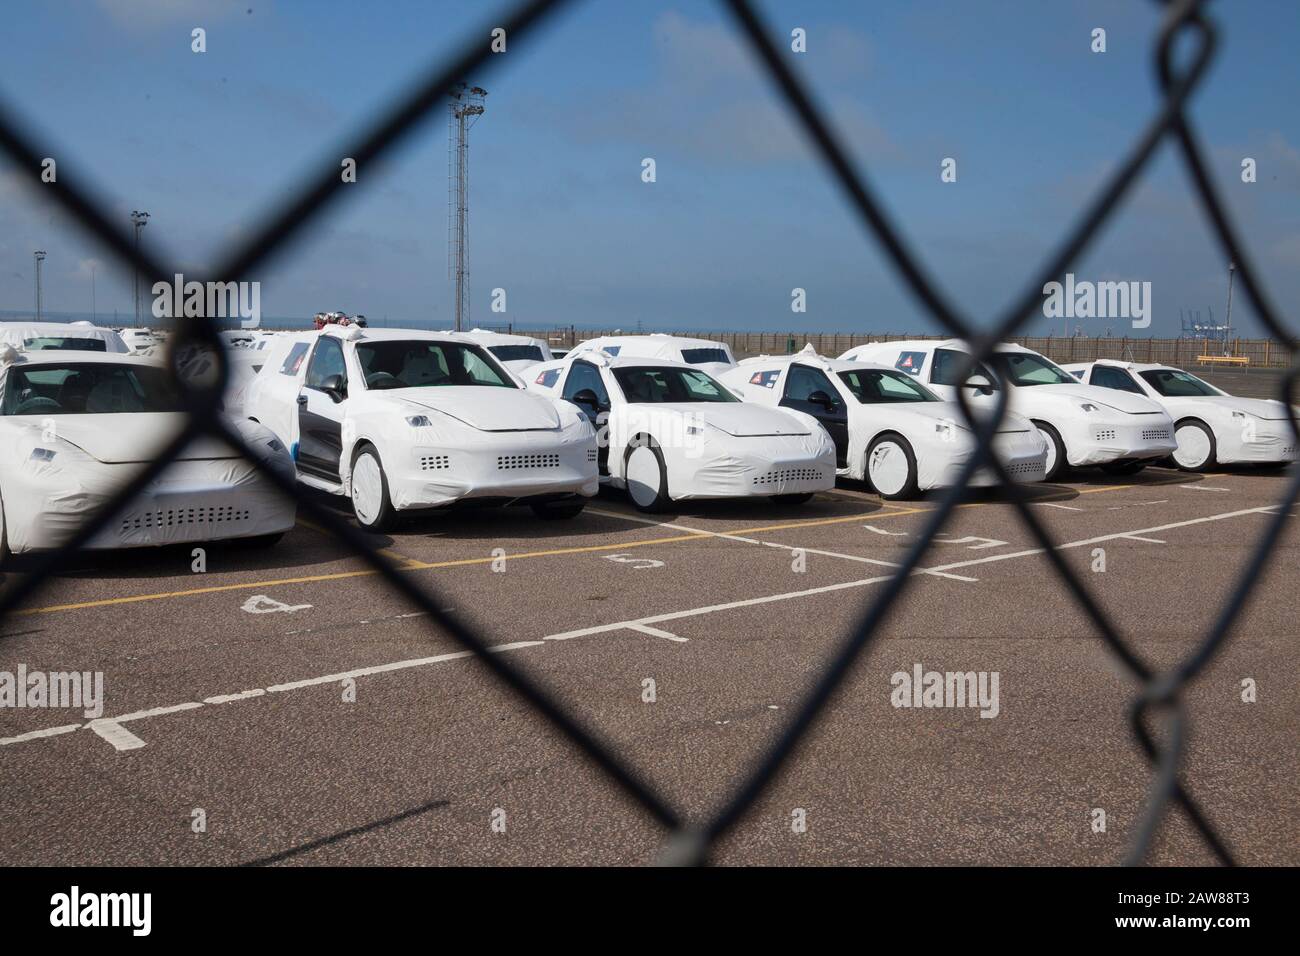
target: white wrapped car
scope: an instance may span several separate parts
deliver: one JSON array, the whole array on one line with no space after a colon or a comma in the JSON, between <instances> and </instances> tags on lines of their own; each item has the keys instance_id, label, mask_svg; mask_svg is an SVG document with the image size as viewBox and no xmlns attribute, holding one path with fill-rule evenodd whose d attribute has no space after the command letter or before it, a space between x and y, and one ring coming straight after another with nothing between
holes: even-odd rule
<instances>
[{"instance_id":1,"label":"white wrapped car","mask_svg":"<svg viewBox=\"0 0 1300 956\"><path fill-rule=\"evenodd\" d=\"M942 398L956 400L958 388L965 388L974 411L997 404L996 389L1008 387L1008 412L1016 412L1033 422L1049 444L1045 480L1052 481L1067 467L1099 466L1110 474L1133 474L1152 462L1169 456L1176 447L1173 420L1161 406L1147 397L1084 385L1041 354L1008 343L997 346L996 375L987 368L975 369L963 383L957 379L969 358L969 345L956 339L944 341L920 340L868 344L848 350L840 358L883 364L915 377Z\"/></svg>"},{"instance_id":2,"label":"white wrapped car","mask_svg":"<svg viewBox=\"0 0 1300 956\"><path fill-rule=\"evenodd\" d=\"M529 368L539 363L552 361L553 356L548 344L544 340L528 336L509 333L502 333L476 329L464 334L483 345L501 364L513 373L521 375Z\"/></svg>"},{"instance_id":3,"label":"white wrapped car","mask_svg":"<svg viewBox=\"0 0 1300 956\"><path fill-rule=\"evenodd\" d=\"M0 554L52 549L63 545L94 511L113 498L185 423L164 367L154 360L104 352L45 351L21 352L0 345ZM296 508L255 467L220 440L203 438L191 444L172 465L87 545L94 550L251 538L271 543L294 525ZM292 463L286 448L266 429L247 421L230 423L262 461L291 475Z\"/></svg>"},{"instance_id":4,"label":"white wrapped car","mask_svg":"<svg viewBox=\"0 0 1300 956\"><path fill-rule=\"evenodd\" d=\"M908 374L878 365L821 357L809 347L795 355L749 359L718 378L748 402L795 409L813 416L825 427L835 443L840 475L868 482L885 499L906 499L921 491L953 485L975 449L973 435L956 403L943 401ZM1034 425L1020 416L1009 412L994 439L994 450L1014 480L1024 482L1043 480L1048 448ZM972 486L996 484L996 473L982 468L972 477Z\"/></svg>"},{"instance_id":5,"label":"white wrapped car","mask_svg":"<svg viewBox=\"0 0 1300 956\"><path fill-rule=\"evenodd\" d=\"M123 354L129 351L128 345L118 333L111 329L98 327L88 322L62 323L48 323L0 321L0 347L7 346L24 351L65 350Z\"/></svg>"},{"instance_id":6,"label":"white wrapped car","mask_svg":"<svg viewBox=\"0 0 1300 956\"><path fill-rule=\"evenodd\" d=\"M1104 359L1062 366L1082 382L1095 386L1146 396L1164 407L1174 420L1178 446L1171 458L1180 469L1193 472L1206 471L1220 464L1279 464L1297 461L1297 444L1289 426L1287 405L1279 401L1235 397L1181 369L1158 364L1143 364Z\"/></svg>"},{"instance_id":7,"label":"white wrapped car","mask_svg":"<svg viewBox=\"0 0 1300 956\"><path fill-rule=\"evenodd\" d=\"M596 435L585 417L569 404L529 393L473 338L462 334L330 326L319 332L279 336L266 351L266 363L246 393L245 414L271 429L292 451L300 483L350 498L358 521L366 529L380 529L398 512L437 508L467 499L484 504L528 504L542 517L574 517L598 490Z\"/></svg>"},{"instance_id":8,"label":"white wrapped car","mask_svg":"<svg viewBox=\"0 0 1300 956\"><path fill-rule=\"evenodd\" d=\"M588 350L531 369L530 389L569 400L601 429L600 456L602 478L614 487L625 488L635 506L642 511L662 510L672 500L769 496L784 502L802 503L819 491L832 489L835 481L835 445L813 417L793 410L763 408L742 402L724 386L697 367L654 358L614 357L601 350Z\"/></svg>"}]
</instances>

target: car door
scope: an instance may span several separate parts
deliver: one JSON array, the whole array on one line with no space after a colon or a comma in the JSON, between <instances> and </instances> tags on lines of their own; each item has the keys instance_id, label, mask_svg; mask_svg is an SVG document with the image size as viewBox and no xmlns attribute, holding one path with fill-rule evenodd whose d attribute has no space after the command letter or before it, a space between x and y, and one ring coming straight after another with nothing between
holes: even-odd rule
<instances>
[{"instance_id":1,"label":"car door","mask_svg":"<svg viewBox=\"0 0 1300 956\"><path fill-rule=\"evenodd\" d=\"M340 463L342 448L342 425L346 408L348 381L342 341L330 335L321 335L317 342L311 356L302 388L297 398L299 430L299 442L297 463L300 470L316 477L337 482L341 480Z\"/></svg>"},{"instance_id":2,"label":"car door","mask_svg":"<svg viewBox=\"0 0 1300 956\"><path fill-rule=\"evenodd\" d=\"M835 444L838 467L847 467L848 429L847 405L836 387L822 370L799 363L792 363L787 373L780 405L813 415L826 429Z\"/></svg>"},{"instance_id":3,"label":"car door","mask_svg":"<svg viewBox=\"0 0 1300 956\"><path fill-rule=\"evenodd\" d=\"M608 391L602 379L600 370L589 362L578 360L572 363L564 382L561 394L564 399L573 403L588 419L597 433L599 474L605 476L609 474L608 466L609 448L608 432L606 427L611 406ZM577 400L577 396L589 392L594 396L595 402Z\"/></svg>"}]
</instances>

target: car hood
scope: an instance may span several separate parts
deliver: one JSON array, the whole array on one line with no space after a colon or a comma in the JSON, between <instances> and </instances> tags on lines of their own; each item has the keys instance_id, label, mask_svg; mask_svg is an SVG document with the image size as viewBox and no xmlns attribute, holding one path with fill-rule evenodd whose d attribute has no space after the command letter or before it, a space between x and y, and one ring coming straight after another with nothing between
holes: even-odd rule
<instances>
[{"instance_id":1,"label":"car hood","mask_svg":"<svg viewBox=\"0 0 1300 956\"><path fill-rule=\"evenodd\" d=\"M1091 402L1130 414L1154 413L1162 411L1161 407L1155 402L1147 397L1124 391L1079 383L1075 384L1062 383L1043 385L1018 387L1017 392L1023 398L1049 394Z\"/></svg>"},{"instance_id":2,"label":"car hood","mask_svg":"<svg viewBox=\"0 0 1300 956\"><path fill-rule=\"evenodd\" d=\"M73 445L100 462L108 464L138 463L152 460L168 441L184 427L185 417L182 413L125 413L121 414L65 415L52 417L56 439ZM239 457L233 449L220 439L204 436L193 441L177 458L181 461L227 459Z\"/></svg>"},{"instance_id":3,"label":"car hood","mask_svg":"<svg viewBox=\"0 0 1300 956\"><path fill-rule=\"evenodd\" d=\"M641 406L659 411L676 412L700 420L734 437L770 436L775 435L805 435L810 433L809 429L795 417L780 410L747 403L694 402L690 403L666 403Z\"/></svg>"},{"instance_id":4,"label":"car hood","mask_svg":"<svg viewBox=\"0 0 1300 956\"><path fill-rule=\"evenodd\" d=\"M477 430L493 432L512 431L547 430L560 428L560 415L552 400L522 389L487 386L439 386L432 387L387 390L379 394L448 415Z\"/></svg>"}]
</instances>

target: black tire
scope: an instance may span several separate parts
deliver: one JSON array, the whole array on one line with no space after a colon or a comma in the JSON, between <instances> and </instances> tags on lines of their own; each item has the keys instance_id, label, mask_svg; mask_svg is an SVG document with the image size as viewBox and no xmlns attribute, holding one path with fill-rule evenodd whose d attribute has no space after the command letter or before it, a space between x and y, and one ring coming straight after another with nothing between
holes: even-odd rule
<instances>
[{"instance_id":1,"label":"black tire","mask_svg":"<svg viewBox=\"0 0 1300 956\"><path fill-rule=\"evenodd\" d=\"M867 482L883 500L906 500L916 497L919 491L918 482L918 469L914 452L909 443L903 436L893 432L886 432L875 437L867 448L864 464L864 476ZM892 443L901 448L904 453L908 468L907 478L901 488L892 493L887 493L876 487L870 476L870 463L873 451L881 444L886 442Z\"/></svg>"},{"instance_id":2,"label":"black tire","mask_svg":"<svg viewBox=\"0 0 1300 956\"><path fill-rule=\"evenodd\" d=\"M777 504L794 506L804 504L816 497L814 493L799 493L797 494L792 494L774 495L770 496L771 500Z\"/></svg>"},{"instance_id":3,"label":"black tire","mask_svg":"<svg viewBox=\"0 0 1300 956\"><path fill-rule=\"evenodd\" d=\"M1202 473L1217 467L1217 444L1212 430L1203 422L1197 419L1185 419L1175 423L1175 437L1180 429L1191 427L1198 429L1203 432L1208 440L1209 448L1208 455L1202 463L1196 466L1187 466L1177 461L1176 452L1171 458L1175 467L1183 471L1191 473Z\"/></svg>"},{"instance_id":4,"label":"black tire","mask_svg":"<svg viewBox=\"0 0 1300 956\"><path fill-rule=\"evenodd\" d=\"M1046 472L1043 480L1050 482L1062 475L1069 468L1066 453L1066 449L1058 431L1048 423L1037 420L1030 420L1043 433L1047 440L1053 443L1054 449L1054 461L1050 470Z\"/></svg>"},{"instance_id":5,"label":"black tire","mask_svg":"<svg viewBox=\"0 0 1300 956\"><path fill-rule=\"evenodd\" d=\"M357 510L354 495L351 499L353 504L353 512L359 526L364 530L372 532L382 532L395 524L396 512L392 505L386 476L377 449L367 442L358 446L353 455L350 486L354 480L358 461L365 456L372 456L379 469L380 487L380 500L376 515L373 520L368 523Z\"/></svg>"},{"instance_id":6,"label":"black tire","mask_svg":"<svg viewBox=\"0 0 1300 956\"><path fill-rule=\"evenodd\" d=\"M1131 460L1120 462L1111 462L1100 465L1100 469L1106 474L1118 476L1128 476L1136 474L1142 471L1149 462L1142 460Z\"/></svg>"},{"instance_id":7,"label":"black tire","mask_svg":"<svg viewBox=\"0 0 1300 956\"><path fill-rule=\"evenodd\" d=\"M628 486L629 498L637 510L647 513L657 513L668 507L671 501L668 489L668 482L666 466L662 453L654 440L644 435L637 435L630 443L624 454L624 478ZM659 479L658 492L654 499L648 502L639 502L632 492L630 483L626 481L628 464L634 452L643 447L653 454L658 466Z\"/></svg>"},{"instance_id":8,"label":"black tire","mask_svg":"<svg viewBox=\"0 0 1300 956\"><path fill-rule=\"evenodd\" d=\"M574 500L567 500L534 504L529 507L537 517L546 520L566 520L575 518L584 510L587 502L586 498L578 498Z\"/></svg>"}]
</instances>

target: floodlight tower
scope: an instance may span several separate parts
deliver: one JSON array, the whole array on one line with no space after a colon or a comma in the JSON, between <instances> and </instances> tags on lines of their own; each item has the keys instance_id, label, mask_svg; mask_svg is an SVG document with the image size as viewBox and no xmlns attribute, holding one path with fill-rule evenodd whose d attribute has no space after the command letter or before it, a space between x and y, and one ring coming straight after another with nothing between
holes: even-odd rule
<instances>
[{"instance_id":1,"label":"floodlight tower","mask_svg":"<svg viewBox=\"0 0 1300 956\"><path fill-rule=\"evenodd\" d=\"M137 252L139 247L140 233L149 220L149 212L133 210L129 216L134 228L134 245ZM138 264L135 268L133 284L134 290L135 327L139 328L141 324L141 304L139 284Z\"/></svg>"},{"instance_id":2,"label":"floodlight tower","mask_svg":"<svg viewBox=\"0 0 1300 956\"><path fill-rule=\"evenodd\" d=\"M46 252L42 250L38 250L33 253L35 265L35 322L42 322L42 263L46 257Z\"/></svg>"},{"instance_id":3,"label":"floodlight tower","mask_svg":"<svg viewBox=\"0 0 1300 956\"><path fill-rule=\"evenodd\" d=\"M467 263L468 177L468 130L485 111L484 102L486 91L478 86L470 87L461 81L450 92L449 115L449 254L449 277L455 281L455 330L460 331L469 310L468 268Z\"/></svg>"}]
</instances>

